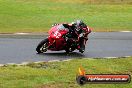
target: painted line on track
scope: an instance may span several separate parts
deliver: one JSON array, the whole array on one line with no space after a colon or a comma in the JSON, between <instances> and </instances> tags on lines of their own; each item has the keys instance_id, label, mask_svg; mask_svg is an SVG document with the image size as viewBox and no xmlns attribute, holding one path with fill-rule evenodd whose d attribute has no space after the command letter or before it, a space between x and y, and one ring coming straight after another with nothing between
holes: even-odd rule
<instances>
[{"instance_id":1,"label":"painted line on track","mask_svg":"<svg viewBox=\"0 0 132 88\"><path fill-rule=\"evenodd\" d=\"M32 62L37 64L38 63L43 63L45 61L38 61L36 62Z\"/></svg>"},{"instance_id":2,"label":"painted line on track","mask_svg":"<svg viewBox=\"0 0 132 88\"><path fill-rule=\"evenodd\" d=\"M117 57L102 57L105 58L109 58L107 59L114 58L119 58Z\"/></svg>"},{"instance_id":3,"label":"painted line on track","mask_svg":"<svg viewBox=\"0 0 132 88\"><path fill-rule=\"evenodd\" d=\"M17 63L8 63L5 65L15 65Z\"/></svg>"},{"instance_id":4,"label":"painted line on track","mask_svg":"<svg viewBox=\"0 0 132 88\"><path fill-rule=\"evenodd\" d=\"M31 33L15 33L13 34L20 35L27 35Z\"/></svg>"},{"instance_id":5,"label":"painted line on track","mask_svg":"<svg viewBox=\"0 0 132 88\"><path fill-rule=\"evenodd\" d=\"M62 60L49 60L51 61L47 61L50 62L60 62Z\"/></svg>"},{"instance_id":6,"label":"painted line on track","mask_svg":"<svg viewBox=\"0 0 132 88\"><path fill-rule=\"evenodd\" d=\"M73 59L67 59L65 60L61 60L64 61L71 61Z\"/></svg>"},{"instance_id":7,"label":"painted line on track","mask_svg":"<svg viewBox=\"0 0 132 88\"><path fill-rule=\"evenodd\" d=\"M18 65L26 65L30 63L31 62L22 62L22 63Z\"/></svg>"},{"instance_id":8,"label":"painted line on track","mask_svg":"<svg viewBox=\"0 0 132 88\"><path fill-rule=\"evenodd\" d=\"M121 32L132 32L132 31L118 31Z\"/></svg>"},{"instance_id":9,"label":"painted line on track","mask_svg":"<svg viewBox=\"0 0 132 88\"><path fill-rule=\"evenodd\" d=\"M4 66L4 64L0 64L0 67Z\"/></svg>"},{"instance_id":10,"label":"painted line on track","mask_svg":"<svg viewBox=\"0 0 132 88\"><path fill-rule=\"evenodd\" d=\"M124 56L127 58L128 57L132 57L130 56Z\"/></svg>"}]
</instances>

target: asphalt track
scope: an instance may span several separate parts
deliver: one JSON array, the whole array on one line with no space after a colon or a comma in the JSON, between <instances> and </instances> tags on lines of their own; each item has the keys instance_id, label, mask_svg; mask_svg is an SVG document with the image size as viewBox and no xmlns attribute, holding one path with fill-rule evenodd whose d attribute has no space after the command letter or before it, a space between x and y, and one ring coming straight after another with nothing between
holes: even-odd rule
<instances>
[{"instance_id":1,"label":"asphalt track","mask_svg":"<svg viewBox=\"0 0 132 88\"><path fill-rule=\"evenodd\" d=\"M75 52L69 54L68 56L65 52L66 51L49 51L43 54L38 55L35 50L37 45L42 39L46 38L46 35L9 35L5 34L0 35L0 64L13 63L31 62L40 61L60 60L71 59L85 58L86 57L90 58L109 57L119 57L128 56L132 56L132 32L94 32L89 35L89 40L86 46L86 51L82 54L77 51L73 51Z\"/></svg>"}]
</instances>

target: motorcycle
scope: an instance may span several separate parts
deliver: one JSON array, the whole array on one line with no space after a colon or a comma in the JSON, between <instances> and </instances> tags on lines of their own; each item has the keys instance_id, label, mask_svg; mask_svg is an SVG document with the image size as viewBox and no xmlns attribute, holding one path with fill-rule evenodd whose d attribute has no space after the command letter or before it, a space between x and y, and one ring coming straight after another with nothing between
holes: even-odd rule
<instances>
[{"instance_id":1,"label":"motorcycle","mask_svg":"<svg viewBox=\"0 0 132 88\"><path fill-rule=\"evenodd\" d=\"M85 49L86 42L88 39L88 34L92 31L87 27L88 28L83 28L83 30L84 32L78 35L78 38L75 42L74 39L70 45L69 47L67 41L68 37L67 39L67 34L69 34L68 31L69 33L69 29L63 24L57 24L59 25L54 25L48 32L49 36L45 39L40 42L37 47L36 50L38 54L41 53L43 53L47 51L47 50L56 51L65 50L67 54L68 53L71 52L77 49L79 50L79 52L83 53ZM83 49L82 51L78 48L82 47Z\"/></svg>"}]
</instances>

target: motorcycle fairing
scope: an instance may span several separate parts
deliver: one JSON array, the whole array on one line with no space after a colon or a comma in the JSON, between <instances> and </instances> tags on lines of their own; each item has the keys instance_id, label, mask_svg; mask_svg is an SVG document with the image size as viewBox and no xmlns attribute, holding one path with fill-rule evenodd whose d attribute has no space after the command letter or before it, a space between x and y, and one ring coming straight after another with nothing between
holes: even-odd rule
<instances>
[{"instance_id":1,"label":"motorcycle fairing","mask_svg":"<svg viewBox=\"0 0 132 88\"><path fill-rule=\"evenodd\" d=\"M64 38L62 37L66 34L68 34L66 33L70 30L66 28L62 25L64 24L59 24L61 25L57 25L51 28L48 33L49 33L50 36L48 37L49 41L49 46L50 46L49 50L59 51L60 50L64 50L65 47L63 46L66 46L66 43Z\"/></svg>"}]
</instances>

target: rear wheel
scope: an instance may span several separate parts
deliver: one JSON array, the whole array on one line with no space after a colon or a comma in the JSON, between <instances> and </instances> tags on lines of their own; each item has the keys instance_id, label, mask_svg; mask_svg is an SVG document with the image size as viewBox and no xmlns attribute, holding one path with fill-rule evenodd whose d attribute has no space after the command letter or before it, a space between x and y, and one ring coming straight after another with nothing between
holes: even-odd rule
<instances>
[{"instance_id":1,"label":"rear wheel","mask_svg":"<svg viewBox=\"0 0 132 88\"><path fill-rule=\"evenodd\" d=\"M70 47L66 47L65 51L67 52L65 53L69 53L75 50L76 49L72 46Z\"/></svg>"},{"instance_id":2,"label":"rear wheel","mask_svg":"<svg viewBox=\"0 0 132 88\"><path fill-rule=\"evenodd\" d=\"M65 48L65 50L68 55L70 51L68 47L66 50Z\"/></svg>"},{"instance_id":3,"label":"rear wheel","mask_svg":"<svg viewBox=\"0 0 132 88\"><path fill-rule=\"evenodd\" d=\"M43 40L38 44L38 45L36 49L36 50L38 54L41 53L46 52L48 48L48 38L47 38Z\"/></svg>"}]
</instances>

